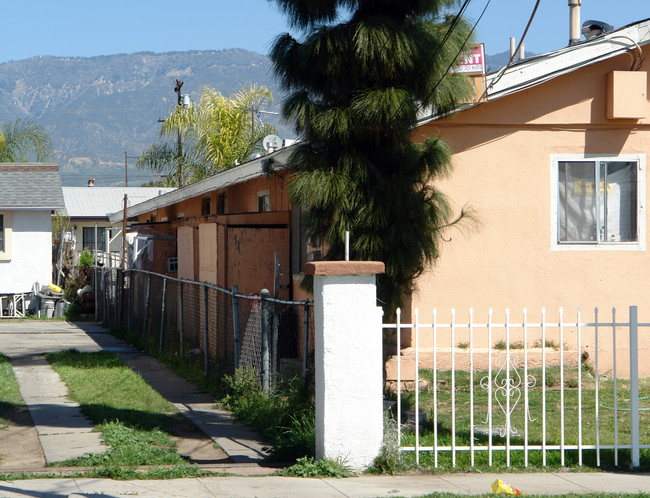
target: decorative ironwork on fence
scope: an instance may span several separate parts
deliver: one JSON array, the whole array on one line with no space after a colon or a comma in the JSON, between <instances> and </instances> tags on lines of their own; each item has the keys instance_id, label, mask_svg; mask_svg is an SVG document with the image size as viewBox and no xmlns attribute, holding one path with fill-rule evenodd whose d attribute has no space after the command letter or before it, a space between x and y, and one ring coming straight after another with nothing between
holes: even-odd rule
<instances>
[{"instance_id":1,"label":"decorative ironwork on fence","mask_svg":"<svg viewBox=\"0 0 650 498\"><path fill-rule=\"evenodd\" d=\"M545 309L541 313L541 321L530 321L524 308L521 320L513 321L507 309L504 322L495 322L490 308L486 322L476 322L471 308L467 322L457 322L454 309L449 323L438 322L438 311L434 309L431 323L420 323L420 312L415 310L413 324L402 324L399 309L394 324L385 324L383 328L396 334L397 351L393 359L393 378L387 378L395 399L398 445L401 452L414 452L418 465L424 457L431 466L466 466L504 464L511 467L513 457L518 465L583 464L585 457L591 465L619 465L622 450L632 467L639 467L640 458L649 456L644 450L650 448L649 408L639 408L639 389L650 389L650 381L638 377L638 329L650 329L650 323L638 323L637 307L631 306L627 322L618 322L613 308L611 321L600 321L597 308L592 321L584 321L578 308L575 320L567 320L560 308L557 321L548 321ZM405 329L411 333L415 345L405 350L399 347ZM619 364L629 351L629 363Z\"/></svg>"},{"instance_id":2,"label":"decorative ironwork on fence","mask_svg":"<svg viewBox=\"0 0 650 498\"><path fill-rule=\"evenodd\" d=\"M248 367L258 372L264 388L268 390L277 378L305 377L310 366L308 361L314 345L313 316L313 303L308 301L290 301L271 298L266 290L257 295L239 294L236 286L229 290L207 283L178 279L142 270L98 269L95 280L96 298L96 316L104 323L138 332L162 353L175 354L182 358L190 358L202 365L206 375L221 372L230 374L238 367Z\"/></svg>"}]
</instances>

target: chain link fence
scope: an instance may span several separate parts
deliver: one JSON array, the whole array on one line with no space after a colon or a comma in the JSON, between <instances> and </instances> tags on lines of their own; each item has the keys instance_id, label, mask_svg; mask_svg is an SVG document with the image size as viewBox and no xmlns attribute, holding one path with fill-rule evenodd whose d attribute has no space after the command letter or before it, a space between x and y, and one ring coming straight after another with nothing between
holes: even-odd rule
<instances>
[{"instance_id":1,"label":"chain link fence","mask_svg":"<svg viewBox=\"0 0 650 498\"><path fill-rule=\"evenodd\" d=\"M236 286L229 290L211 284L178 279L143 270L97 269L94 283L96 312L97 319L110 326L115 326L139 333L151 346L161 352L189 359L202 367L206 375L223 373L232 374L236 368L247 367L258 373L263 387L268 390L276 380L299 376L305 379L311 367L314 346L313 303L308 301L290 301L271 298L265 289L258 295L238 294Z\"/></svg>"}]
</instances>

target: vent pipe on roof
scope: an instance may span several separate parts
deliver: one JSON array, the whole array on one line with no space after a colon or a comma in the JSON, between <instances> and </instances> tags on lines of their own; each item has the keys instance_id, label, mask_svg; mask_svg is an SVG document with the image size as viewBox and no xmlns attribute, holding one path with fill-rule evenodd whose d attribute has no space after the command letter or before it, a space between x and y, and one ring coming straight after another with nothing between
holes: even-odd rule
<instances>
[{"instance_id":1,"label":"vent pipe on roof","mask_svg":"<svg viewBox=\"0 0 650 498\"><path fill-rule=\"evenodd\" d=\"M510 37L510 57L511 59L514 57L516 49L515 40L515 38L514 37Z\"/></svg>"},{"instance_id":2,"label":"vent pipe on roof","mask_svg":"<svg viewBox=\"0 0 650 498\"><path fill-rule=\"evenodd\" d=\"M568 0L568 4L570 9L570 34L569 45L573 45L577 44L580 40L581 33L580 18L580 12L581 0Z\"/></svg>"},{"instance_id":3,"label":"vent pipe on roof","mask_svg":"<svg viewBox=\"0 0 650 498\"><path fill-rule=\"evenodd\" d=\"M521 61L525 59L525 52L524 43L522 42L519 48L519 50L518 59Z\"/></svg>"},{"instance_id":4,"label":"vent pipe on roof","mask_svg":"<svg viewBox=\"0 0 650 498\"><path fill-rule=\"evenodd\" d=\"M87 186L90 187L94 187L95 178L92 178L92 177L88 179Z\"/></svg>"}]
</instances>

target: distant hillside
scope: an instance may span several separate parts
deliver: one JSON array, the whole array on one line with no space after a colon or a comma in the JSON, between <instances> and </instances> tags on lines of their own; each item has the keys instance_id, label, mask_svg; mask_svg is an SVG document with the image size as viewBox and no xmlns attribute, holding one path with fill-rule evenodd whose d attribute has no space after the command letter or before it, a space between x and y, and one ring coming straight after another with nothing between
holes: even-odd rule
<instances>
[{"instance_id":1,"label":"distant hillside","mask_svg":"<svg viewBox=\"0 0 650 498\"><path fill-rule=\"evenodd\" d=\"M242 84L259 83L268 86L273 92L275 103L269 110L277 111L283 97L270 71L270 62L265 56L244 50L231 50L125 54L84 58L39 57L0 64L0 121L29 117L46 128L52 137L56 160L61 166L63 182L68 186L84 186L89 176L95 176L97 186L124 185L124 151L134 157L157 140L160 126L158 119L166 117L176 101L174 86L176 77L184 81L183 91L196 100L203 86L214 88L224 93L235 93ZM276 116L264 114L262 118L276 126L283 137L291 137L291 130ZM129 169L130 186L136 185L143 173ZM130 166L136 159L129 159Z\"/></svg>"},{"instance_id":2,"label":"distant hillside","mask_svg":"<svg viewBox=\"0 0 650 498\"><path fill-rule=\"evenodd\" d=\"M177 78L184 81L183 91L196 100L203 86L214 88L224 93L235 93L242 84L257 83L265 85L272 90L276 102L267 110L278 111L283 95L271 72L268 57L240 49L217 51L199 51L156 53L147 52L85 58L39 57L0 64L0 122L28 117L45 127L53 139L56 160L61 166L63 183L67 186L83 186L91 175L99 186L124 185L124 150L130 156L136 156L157 140L160 127L158 120L167 116L177 99L173 89ZM292 131L278 116L266 114L262 118L272 123L283 138L295 138ZM506 64L509 57L508 52L487 56L488 65L493 71ZM144 172L129 168L130 186L144 183ZM135 159L129 158L129 164L134 165Z\"/></svg>"},{"instance_id":3,"label":"distant hillside","mask_svg":"<svg viewBox=\"0 0 650 498\"><path fill-rule=\"evenodd\" d=\"M510 58L510 51L505 51L492 55L486 55L486 63L487 67L486 69L488 73L496 71L501 68L505 66L508 62ZM539 54L532 52L525 51L525 56L526 58L534 56ZM517 61L518 57L514 59Z\"/></svg>"}]
</instances>

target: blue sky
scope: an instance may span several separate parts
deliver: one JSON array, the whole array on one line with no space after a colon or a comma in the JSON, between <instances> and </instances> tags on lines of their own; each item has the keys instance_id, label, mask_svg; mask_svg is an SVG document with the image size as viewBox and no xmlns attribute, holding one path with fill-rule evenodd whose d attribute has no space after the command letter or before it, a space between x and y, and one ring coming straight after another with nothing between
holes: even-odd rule
<instances>
[{"instance_id":1,"label":"blue sky","mask_svg":"<svg viewBox=\"0 0 650 498\"><path fill-rule=\"evenodd\" d=\"M3 3L3 42L0 46L0 62L23 59L39 55L72 56L88 56L149 51L153 52L241 48L266 54L273 37L288 30L285 20L272 3L265 0L193 0L186 2L163 0L102 1L84 0L22 0ZM534 5L534 0L492 0L477 29L477 39L485 43L487 54L509 50L509 36L519 39ZM543 0L526 40L526 50L541 53L565 46L568 41L568 0ZM646 0L583 0L581 20L594 19L601 20L618 27L650 17L650 2ZM469 12L471 18L477 19L487 0L471 0Z\"/></svg>"}]
</instances>

